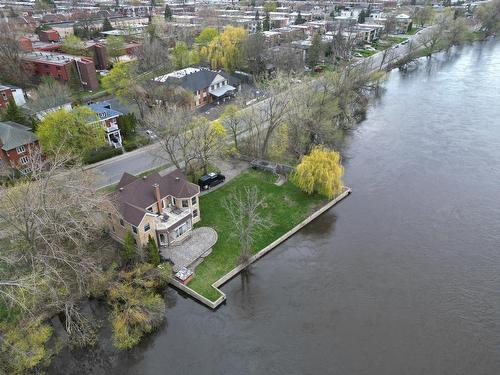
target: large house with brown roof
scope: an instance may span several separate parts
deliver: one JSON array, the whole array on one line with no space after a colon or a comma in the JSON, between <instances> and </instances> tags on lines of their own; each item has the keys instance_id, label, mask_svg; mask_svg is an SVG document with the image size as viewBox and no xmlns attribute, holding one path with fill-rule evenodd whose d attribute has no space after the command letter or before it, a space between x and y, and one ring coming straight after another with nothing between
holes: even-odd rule
<instances>
[{"instance_id":1,"label":"large house with brown roof","mask_svg":"<svg viewBox=\"0 0 500 375\"><path fill-rule=\"evenodd\" d=\"M111 235L121 243L129 231L133 234L136 245L141 248L146 244L150 236L155 240L158 246L169 246L184 239L192 229L193 225L200 220L199 197L200 190L199 186L189 182L180 170L176 170L162 177L158 172L140 178L127 173L123 174L116 191L110 194L109 199L112 207L108 214Z\"/></svg>"}]
</instances>

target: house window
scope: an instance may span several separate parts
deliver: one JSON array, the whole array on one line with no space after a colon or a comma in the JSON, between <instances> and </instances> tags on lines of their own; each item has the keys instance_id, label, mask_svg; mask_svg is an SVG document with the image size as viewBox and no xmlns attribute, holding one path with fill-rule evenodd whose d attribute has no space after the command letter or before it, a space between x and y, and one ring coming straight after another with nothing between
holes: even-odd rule
<instances>
[{"instance_id":1,"label":"house window","mask_svg":"<svg viewBox=\"0 0 500 375\"><path fill-rule=\"evenodd\" d=\"M4 101L8 101L8 98L5 92L2 92L2 96Z\"/></svg>"},{"instance_id":2,"label":"house window","mask_svg":"<svg viewBox=\"0 0 500 375\"><path fill-rule=\"evenodd\" d=\"M175 207L176 205L176 198L174 197L172 197L172 203Z\"/></svg>"},{"instance_id":3,"label":"house window","mask_svg":"<svg viewBox=\"0 0 500 375\"><path fill-rule=\"evenodd\" d=\"M146 209L150 212L153 212L153 206L151 206Z\"/></svg>"},{"instance_id":4,"label":"house window","mask_svg":"<svg viewBox=\"0 0 500 375\"><path fill-rule=\"evenodd\" d=\"M198 215L198 210L196 209L194 210L193 211L193 215L192 213L193 217L197 217Z\"/></svg>"},{"instance_id":5,"label":"house window","mask_svg":"<svg viewBox=\"0 0 500 375\"><path fill-rule=\"evenodd\" d=\"M29 168L25 168L22 172L24 174L28 174L32 172L32 169L28 167Z\"/></svg>"},{"instance_id":6,"label":"house window","mask_svg":"<svg viewBox=\"0 0 500 375\"><path fill-rule=\"evenodd\" d=\"M132 229L133 233L137 234L138 232L137 227L136 226L132 226Z\"/></svg>"},{"instance_id":7,"label":"house window","mask_svg":"<svg viewBox=\"0 0 500 375\"><path fill-rule=\"evenodd\" d=\"M144 231L147 232L150 230L150 224L148 223L147 222L144 226Z\"/></svg>"},{"instance_id":8,"label":"house window","mask_svg":"<svg viewBox=\"0 0 500 375\"><path fill-rule=\"evenodd\" d=\"M30 160L31 159L27 156L24 156L19 159L20 163L24 165L28 163Z\"/></svg>"},{"instance_id":9,"label":"house window","mask_svg":"<svg viewBox=\"0 0 500 375\"><path fill-rule=\"evenodd\" d=\"M124 227L124 223L123 219L120 219L120 224L123 228Z\"/></svg>"},{"instance_id":10,"label":"house window","mask_svg":"<svg viewBox=\"0 0 500 375\"><path fill-rule=\"evenodd\" d=\"M19 154L24 153L26 151L24 146L20 146L16 148L16 152Z\"/></svg>"},{"instance_id":11,"label":"house window","mask_svg":"<svg viewBox=\"0 0 500 375\"><path fill-rule=\"evenodd\" d=\"M108 218L111 219L112 218L112 214L110 213L108 213Z\"/></svg>"},{"instance_id":12,"label":"house window","mask_svg":"<svg viewBox=\"0 0 500 375\"><path fill-rule=\"evenodd\" d=\"M192 201L192 205L195 205L197 202L197 200L196 196L191 198L193 199L190 201Z\"/></svg>"},{"instance_id":13,"label":"house window","mask_svg":"<svg viewBox=\"0 0 500 375\"><path fill-rule=\"evenodd\" d=\"M162 199L161 204L162 208L165 208L165 201L163 200Z\"/></svg>"},{"instance_id":14,"label":"house window","mask_svg":"<svg viewBox=\"0 0 500 375\"><path fill-rule=\"evenodd\" d=\"M184 200L186 199L182 200L182 207L185 207L183 208L189 207L188 200Z\"/></svg>"}]
</instances>

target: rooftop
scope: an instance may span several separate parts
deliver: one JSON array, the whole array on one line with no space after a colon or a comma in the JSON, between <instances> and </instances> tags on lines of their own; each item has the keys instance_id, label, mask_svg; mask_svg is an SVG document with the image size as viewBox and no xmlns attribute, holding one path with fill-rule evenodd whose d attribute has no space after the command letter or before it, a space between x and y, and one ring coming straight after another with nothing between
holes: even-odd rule
<instances>
[{"instance_id":1,"label":"rooftop","mask_svg":"<svg viewBox=\"0 0 500 375\"><path fill-rule=\"evenodd\" d=\"M23 125L10 121L5 122L0 122L0 139L2 143L2 148L4 151L8 151L24 145L30 144L38 140L31 130L31 129Z\"/></svg>"}]
</instances>

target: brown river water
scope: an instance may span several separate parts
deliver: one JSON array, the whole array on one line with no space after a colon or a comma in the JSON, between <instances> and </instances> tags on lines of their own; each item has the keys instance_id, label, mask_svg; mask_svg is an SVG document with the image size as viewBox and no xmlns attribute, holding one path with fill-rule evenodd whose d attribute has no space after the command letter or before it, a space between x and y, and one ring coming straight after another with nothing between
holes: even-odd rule
<instances>
[{"instance_id":1,"label":"brown river water","mask_svg":"<svg viewBox=\"0 0 500 375\"><path fill-rule=\"evenodd\" d=\"M500 375L500 40L463 47L422 60L417 70L407 73L391 72L363 122L348 138L344 151L346 168L345 183L353 188L353 194L255 264L247 275L237 277L224 286L228 302L213 312L170 288L166 294L168 308L166 324L134 350L118 353L106 341L97 349L83 353L65 351L54 361L51 374L196 374L211 375L284 374L479 375Z\"/></svg>"}]
</instances>

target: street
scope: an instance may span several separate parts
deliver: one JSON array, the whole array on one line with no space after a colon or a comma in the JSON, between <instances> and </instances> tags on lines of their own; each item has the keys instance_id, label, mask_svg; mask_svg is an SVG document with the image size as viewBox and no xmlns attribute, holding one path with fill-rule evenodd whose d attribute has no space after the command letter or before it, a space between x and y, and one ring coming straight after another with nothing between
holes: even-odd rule
<instances>
[{"instance_id":1,"label":"street","mask_svg":"<svg viewBox=\"0 0 500 375\"><path fill-rule=\"evenodd\" d=\"M98 175L97 180L96 187L101 188L117 183L120 179L123 173L126 172L136 175L152 169L160 167L166 164L170 164L168 157L159 144L154 144L90 166L86 169L93 170ZM372 71L387 67L391 63L396 61L402 57L407 53L412 42L417 43L417 38L430 31L431 26L420 31L419 33L408 38L409 42L405 44L399 44L397 48L391 48L385 55L385 59L382 51L370 57L365 58L362 62L367 70ZM265 99L250 106L255 108L262 107L270 99ZM413 48L421 46L413 44ZM247 107L242 110L246 110L251 107ZM303 84L310 84L310 81Z\"/></svg>"}]
</instances>

